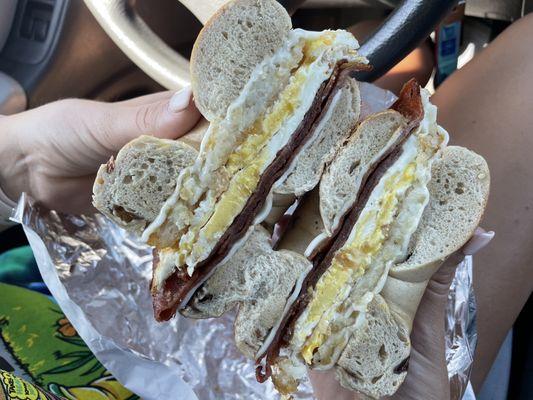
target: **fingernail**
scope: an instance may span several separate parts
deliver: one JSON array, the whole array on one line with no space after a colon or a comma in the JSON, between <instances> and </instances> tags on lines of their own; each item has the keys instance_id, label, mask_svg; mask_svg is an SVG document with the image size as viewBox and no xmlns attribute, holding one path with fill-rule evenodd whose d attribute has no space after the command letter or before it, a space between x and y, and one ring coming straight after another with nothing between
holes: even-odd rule
<instances>
[{"instance_id":1,"label":"fingernail","mask_svg":"<svg viewBox=\"0 0 533 400\"><path fill-rule=\"evenodd\" d=\"M474 235L463 248L462 252L466 255L473 255L487 245L494 237L495 233L492 231L487 232L481 229L477 229Z\"/></svg>"},{"instance_id":2,"label":"fingernail","mask_svg":"<svg viewBox=\"0 0 533 400\"><path fill-rule=\"evenodd\" d=\"M182 111L188 107L191 101L192 95L192 90L190 86L186 86L174 94L171 98L169 102L169 106L168 107L170 112L176 113Z\"/></svg>"}]
</instances>

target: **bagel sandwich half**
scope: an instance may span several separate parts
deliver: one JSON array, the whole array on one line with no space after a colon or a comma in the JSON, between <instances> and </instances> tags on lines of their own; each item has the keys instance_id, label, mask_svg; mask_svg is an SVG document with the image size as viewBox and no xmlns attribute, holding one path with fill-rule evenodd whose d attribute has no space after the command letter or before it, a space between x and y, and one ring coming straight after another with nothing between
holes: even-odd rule
<instances>
[{"instance_id":1,"label":"bagel sandwich half","mask_svg":"<svg viewBox=\"0 0 533 400\"><path fill-rule=\"evenodd\" d=\"M489 174L487 165L481 157L463 148L446 147L447 133L436 124L436 109L429 101L429 95L412 81L405 85L399 99L391 109L404 118L396 129L388 119L378 131L372 121L384 113L376 114L363 121L345 146L341 149L323 177L320 189L319 208L325 229L307 248L305 253L313 264L304 277L297 280L279 319L256 353L260 382L272 375L276 387L284 394L295 390L306 366L315 369L329 369L336 366L344 386L375 397L392 394L404 378L410 346L408 338L415 312L428 280L439 265L468 240L479 223L488 198ZM366 316L371 316L396 333L386 337L403 351L381 353L381 343L361 367L361 354L368 354L378 324ZM281 248L294 248L299 229L293 229L282 242ZM377 145L378 150L360 151L365 145L368 136L384 144ZM300 221L313 221L310 215L300 215ZM396 288L382 293L384 287ZM384 372L367 377L377 370ZM409 307L405 311L398 304ZM405 357L398 361L398 354Z\"/></svg>"},{"instance_id":2,"label":"bagel sandwich half","mask_svg":"<svg viewBox=\"0 0 533 400\"><path fill-rule=\"evenodd\" d=\"M185 306L195 292L215 270L217 266L227 261L244 242L255 226L266 218L270 211L274 193L277 189L299 195L318 184L325 163L330 159L334 148L352 129L358 118L360 103L357 83L349 76L350 71L368 68L365 59L357 54L358 43L352 35L345 31L312 32L291 28L291 21L284 8L273 0L236 0L225 5L206 25L198 37L191 56L191 75L194 97L200 111L211 123L202 141L198 155L193 164L185 168L177 175L174 192L167 198L156 217L144 230L142 238L156 249L151 289L156 319L166 320L172 317L177 309ZM305 189L297 182L305 182Z\"/></svg>"},{"instance_id":3,"label":"bagel sandwich half","mask_svg":"<svg viewBox=\"0 0 533 400\"><path fill-rule=\"evenodd\" d=\"M397 102L388 110L371 115L362 121L339 150L323 176L319 188L300 208L295 225L283 238L280 246L287 259L284 266L280 259L268 266L263 253L278 254L265 244L261 249L250 246L246 256L222 265L194 296L181 314L197 319L215 317L236 306L239 310L235 324L235 339L238 347L244 354L258 362L258 380L263 381L271 375L281 393L294 392L307 367L315 369L335 368L342 385L375 398L393 393L405 377L410 349L409 335L418 304L430 277L445 259L468 240L479 223L488 198L489 170L483 158L464 148L446 147L448 134L436 124L436 107L430 103L428 93L411 80L404 87ZM257 272L254 254L260 254L262 274ZM235 296L235 286L247 296Z\"/></svg>"}]
</instances>

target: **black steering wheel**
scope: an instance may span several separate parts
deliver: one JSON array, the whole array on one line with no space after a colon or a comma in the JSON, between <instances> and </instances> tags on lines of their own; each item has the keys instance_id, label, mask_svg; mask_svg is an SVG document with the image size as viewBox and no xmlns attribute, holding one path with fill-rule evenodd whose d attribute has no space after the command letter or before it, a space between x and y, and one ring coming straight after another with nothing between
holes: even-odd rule
<instances>
[{"instance_id":1,"label":"black steering wheel","mask_svg":"<svg viewBox=\"0 0 533 400\"><path fill-rule=\"evenodd\" d=\"M355 76L358 80L370 82L376 80L392 68L423 41L427 38L439 23L459 1L455 0L403 0L384 21L361 46L359 53L367 57L373 68L369 71L358 72ZM287 9L292 14L305 1L299 0L279 0Z\"/></svg>"},{"instance_id":2,"label":"black steering wheel","mask_svg":"<svg viewBox=\"0 0 533 400\"><path fill-rule=\"evenodd\" d=\"M84 0L103 28L128 57L150 76L164 87L176 89L188 84L189 78L188 60L165 44L148 26L137 12L131 0ZM373 81L385 73L425 39L456 3L458 0L405 0L400 3L386 20L361 46L360 53L366 56L373 67L371 71L357 73L356 78L365 81ZM229 0L177 0L185 6L203 23L220 7ZM305 0L279 0L291 13L300 6Z\"/></svg>"}]
</instances>

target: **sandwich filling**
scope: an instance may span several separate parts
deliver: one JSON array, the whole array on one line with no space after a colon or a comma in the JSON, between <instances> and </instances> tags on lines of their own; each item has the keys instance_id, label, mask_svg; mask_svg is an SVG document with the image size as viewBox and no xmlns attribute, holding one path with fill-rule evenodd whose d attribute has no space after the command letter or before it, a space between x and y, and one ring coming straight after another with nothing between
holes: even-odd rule
<instances>
[{"instance_id":1,"label":"sandwich filling","mask_svg":"<svg viewBox=\"0 0 533 400\"><path fill-rule=\"evenodd\" d=\"M393 107L403 114L408 121L403 138L372 171L361 188L357 199L329 249L315 259L313 269L308 275L296 300L283 316L277 332L273 330L258 353L259 360L266 356L266 373L258 369L258 379L263 380L271 373L270 364L275 366L275 383L282 392L287 393L293 390L298 378L289 371L298 371L297 365L305 363L314 367L329 368L336 362L352 333L364 320L367 305L381 289L391 264L399 261L405 256L411 235L415 231L429 198L427 187L430 178L431 164L447 141L447 136L436 129L436 108L429 103L429 95L425 91L420 94L416 82L412 82L403 89L399 100ZM281 349L285 353L280 357Z\"/></svg>"},{"instance_id":2,"label":"sandwich filling","mask_svg":"<svg viewBox=\"0 0 533 400\"><path fill-rule=\"evenodd\" d=\"M301 355L307 364L312 364L315 353L326 343L331 350L343 349L351 332L350 327L356 327L373 295L381 290L386 275L391 264L400 261L405 255L410 237L415 231L429 198L427 187L430 177L431 163L445 138L437 136L436 126L433 134L419 130L408 138L402 146L399 158L385 173L373 191L344 245L335 254L328 269L317 282L311 300L295 326L292 344L297 348L301 348ZM320 361L323 366L329 366L334 359L328 359L329 354L320 354ZM362 296L357 296L355 291Z\"/></svg>"},{"instance_id":3,"label":"sandwich filling","mask_svg":"<svg viewBox=\"0 0 533 400\"><path fill-rule=\"evenodd\" d=\"M242 93L229 108L224 120L213 121L202 143L198 159L192 166L183 170L178 178L175 192L165 203L156 219L143 233L143 239L165 254L165 262L155 265L151 293L166 291L155 304L157 317L159 306L166 307L175 301L182 302L186 293L202 279L206 279L207 271L196 271L207 267L211 268L222 261L237 241L244 236L249 226L258 222L268 214L268 210L261 211L272 187L286 172L299 149L312 134L313 127L327 103L343 66L365 62L354 50L359 46L352 35L344 31L309 32L301 30L290 31L288 43L275 54L256 67ZM170 225L179 234L169 238L165 233ZM181 294L168 294L171 287ZM169 278L175 280L171 285Z\"/></svg>"}]
</instances>

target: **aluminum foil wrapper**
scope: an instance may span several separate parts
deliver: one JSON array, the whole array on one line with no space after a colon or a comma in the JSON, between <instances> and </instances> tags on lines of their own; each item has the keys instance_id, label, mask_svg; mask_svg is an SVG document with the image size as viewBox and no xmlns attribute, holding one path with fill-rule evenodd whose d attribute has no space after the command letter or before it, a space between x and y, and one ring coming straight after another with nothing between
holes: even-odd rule
<instances>
[{"instance_id":1,"label":"aluminum foil wrapper","mask_svg":"<svg viewBox=\"0 0 533 400\"><path fill-rule=\"evenodd\" d=\"M477 339L476 320L476 303L473 289L472 274L473 263L472 256L467 256L462 263L458 265L450 289L445 317L446 341L445 349L452 400L459 399L467 400L476 399L469 381Z\"/></svg>"},{"instance_id":2,"label":"aluminum foil wrapper","mask_svg":"<svg viewBox=\"0 0 533 400\"><path fill-rule=\"evenodd\" d=\"M239 353L233 342L233 314L229 313L219 319L193 320L178 316L169 322L157 323L154 318L149 290L152 254L151 250L101 215L87 216L68 215L46 209L36 204L27 195L22 195L13 219L21 223L28 238L44 281L69 320L98 359L125 386L146 400L166 398L192 399L275 399L279 398L271 383L260 384L256 382L254 364ZM472 290L472 259L467 259L458 267L450 295L446 318L446 352L449 374L457 400L463 395L468 381L476 339L475 322L475 303ZM395 99L395 95L369 84L361 84L362 114L366 115L388 108ZM305 381L295 399L314 399L309 382Z\"/></svg>"},{"instance_id":3,"label":"aluminum foil wrapper","mask_svg":"<svg viewBox=\"0 0 533 400\"><path fill-rule=\"evenodd\" d=\"M154 318L149 288L152 256L151 248L140 243L102 215L86 216L68 215L45 209L24 194L19 201L14 220L22 223L44 281L67 317L100 362L124 385L145 400L173 398L182 400L209 399L274 399L279 398L271 383L259 384L255 379L255 364L240 354L233 342L233 326L234 314L229 313L218 319L194 320L177 316L168 322L158 323ZM296 399L313 399L312 389L306 381Z\"/></svg>"}]
</instances>

